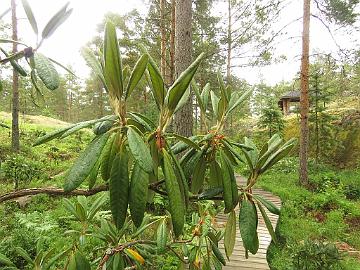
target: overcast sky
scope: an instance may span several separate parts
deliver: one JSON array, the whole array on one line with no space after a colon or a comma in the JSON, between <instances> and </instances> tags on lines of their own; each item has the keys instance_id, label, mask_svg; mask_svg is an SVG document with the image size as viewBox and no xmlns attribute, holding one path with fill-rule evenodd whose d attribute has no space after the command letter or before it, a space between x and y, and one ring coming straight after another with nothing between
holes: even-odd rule
<instances>
[{"instance_id":1,"label":"overcast sky","mask_svg":"<svg viewBox=\"0 0 360 270\"><path fill-rule=\"evenodd\" d=\"M43 53L59 61L64 64L69 64L73 66L79 77L86 77L89 71L80 55L79 50L84 45L94 36L97 24L101 22L105 13L110 12L116 12L120 14L124 14L135 8L139 9L141 14L146 14L146 8L142 0L104 0L100 1L90 0L70 0L70 7L73 8L73 12L69 19L62 25L61 25L50 39L45 41L41 49ZM274 64L270 66L261 68L234 68L233 73L240 77L245 79L251 83L257 83L262 80L269 84L274 84L283 80L291 80L299 70L300 66L299 56L301 52L301 38L290 40L277 45L277 52L287 56L287 61L280 64ZM337 48L331 37L325 28L317 21L312 18L311 27L311 51L336 52ZM39 29L42 29L51 16L68 1L64 0L28 0L33 9L33 11L38 22ZM281 14L279 21L274 27L276 29L301 16L302 16L302 1L298 0L287 0L290 4ZM34 35L27 21L21 4L19 4L18 12L19 22L19 35L26 43L35 44ZM344 47L356 46L350 40L360 36L351 36L337 35L336 37L339 44ZM301 19L298 23L294 23L287 30L290 36L300 36L302 29ZM10 0L0 0L0 14L10 6ZM213 13L224 16L225 12L223 5L219 4ZM10 20L9 13L5 19ZM22 2L17 0L18 3Z\"/></svg>"}]
</instances>

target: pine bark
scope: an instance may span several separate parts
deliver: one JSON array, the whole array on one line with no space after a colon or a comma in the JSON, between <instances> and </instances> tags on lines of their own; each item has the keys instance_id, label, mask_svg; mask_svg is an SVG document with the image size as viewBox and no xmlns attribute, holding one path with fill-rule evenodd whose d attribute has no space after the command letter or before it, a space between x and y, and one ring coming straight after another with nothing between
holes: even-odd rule
<instances>
[{"instance_id":1,"label":"pine bark","mask_svg":"<svg viewBox=\"0 0 360 270\"><path fill-rule=\"evenodd\" d=\"M171 23L170 42L170 64L169 69L170 67L169 77L170 83L171 85L174 81L175 71L175 33L176 17L175 19L176 13L176 5L175 0L171 0Z\"/></svg>"},{"instance_id":2,"label":"pine bark","mask_svg":"<svg viewBox=\"0 0 360 270\"><path fill-rule=\"evenodd\" d=\"M13 78L12 87L12 148L13 152L18 152L20 149L20 143L19 120L19 76L16 70L13 68L12 80ZM15 0L11 0L12 20L12 40L18 40L17 26L16 5ZM13 42L12 52L13 54L17 53L17 44Z\"/></svg>"},{"instance_id":3,"label":"pine bark","mask_svg":"<svg viewBox=\"0 0 360 270\"><path fill-rule=\"evenodd\" d=\"M303 13L303 23L302 46L301 73L301 79L300 108L300 117L301 121L300 126L300 142L299 157L300 161L299 176L299 181L301 185L306 186L308 185L308 168L307 163L309 143L309 128L308 124L309 102L309 47L310 39L309 41L310 23L310 0L304 0Z\"/></svg>"},{"instance_id":4,"label":"pine bark","mask_svg":"<svg viewBox=\"0 0 360 270\"><path fill-rule=\"evenodd\" d=\"M161 64L160 68L162 77L166 80L164 81L168 81L166 78L166 39L165 20L165 0L160 0L160 23L161 43Z\"/></svg>"},{"instance_id":5,"label":"pine bark","mask_svg":"<svg viewBox=\"0 0 360 270\"><path fill-rule=\"evenodd\" d=\"M191 64L192 58L192 0L176 0L175 29L175 76L177 77ZM188 101L176 114L174 118L174 128L175 132L183 136L188 137L192 135L193 123L193 110L192 101L193 99L191 94Z\"/></svg>"}]
</instances>

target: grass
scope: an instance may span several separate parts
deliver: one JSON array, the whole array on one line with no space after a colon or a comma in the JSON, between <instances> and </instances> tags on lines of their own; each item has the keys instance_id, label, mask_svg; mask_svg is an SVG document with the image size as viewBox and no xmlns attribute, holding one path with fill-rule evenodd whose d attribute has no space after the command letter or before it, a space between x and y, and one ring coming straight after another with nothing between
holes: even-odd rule
<instances>
[{"instance_id":1,"label":"grass","mask_svg":"<svg viewBox=\"0 0 360 270\"><path fill-rule=\"evenodd\" d=\"M281 213L276 232L280 240L278 245L272 244L268 252L268 259L272 269L294 269L294 259L304 246L306 241L311 241L317 243L325 243L329 247L333 244L346 250L354 249L360 252L360 195L352 200L348 199L346 190L348 186L359 187L360 170L353 171L349 170L343 171L334 170L325 166L311 166L309 178L311 182L312 189L308 190L298 185L297 159L287 159L277 165L258 182L258 186L270 191L280 197L282 201ZM340 268L331 268L331 266L312 268L307 269L360 269L360 261L356 258L352 257L346 252L342 252Z\"/></svg>"}]
</instances>

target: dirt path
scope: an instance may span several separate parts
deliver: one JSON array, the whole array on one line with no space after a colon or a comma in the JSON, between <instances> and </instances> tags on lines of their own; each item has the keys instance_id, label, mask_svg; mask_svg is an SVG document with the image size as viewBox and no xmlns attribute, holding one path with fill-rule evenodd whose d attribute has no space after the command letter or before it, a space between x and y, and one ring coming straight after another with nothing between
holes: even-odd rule
<instances>
[{"instance_id":1,"label":"dirt path","mask_svg":"<svg viewBox=\"0 0 360 270\"><path fill-rule=\"evenodd\" d=\"M241 270L252 269L270 269L266 259L266 255L267 249L271 241L271 237L267 230L264 222L262 218L260 218L258 228L258 232L259 240L260 244L258 253L255 255L250 254L248 259L245 258L245 251L243 247L238 226L237 225L236 238L237 240L235 246L234 251L232 255L223 270L233 270L237 269ZM265 191L261 189L254 189L252 193L260 195L266 199L272 202L280 208L281 204L280 198L276 196L269 192ZM228 216L220 213L217 217L217 222L221 225L225 226L227 217ZM272 214L266 210L269 217L273 225L274 230L278 219L277 215ZM238 177L237 180L240 181L242 177ZM238 213L238 208L236 210ZM222 244L219 246L223 246ZM223 254L225 253L223 250Z\"/></svg>"}]
</instances>

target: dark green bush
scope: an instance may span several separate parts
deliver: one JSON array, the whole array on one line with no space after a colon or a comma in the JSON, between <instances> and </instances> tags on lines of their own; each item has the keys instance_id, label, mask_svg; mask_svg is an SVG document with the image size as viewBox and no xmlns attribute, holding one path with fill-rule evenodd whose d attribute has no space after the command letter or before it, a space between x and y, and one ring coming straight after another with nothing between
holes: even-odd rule
<instances>
[{"instance_id":1,"label":"dark green bush","mask_svg":"<svg viewBox=\"0 0 360 270\"><path fill-rule=\"evenodd\" d=\"M295 253L293 257L293 262L295 269L318 270L322 270L341 269L340 264L341 256L338 250L334 244L328 243L319 242L310 240L305 240L303 245L299 246L299 249Z\"/></svg>"}]
</instances>

